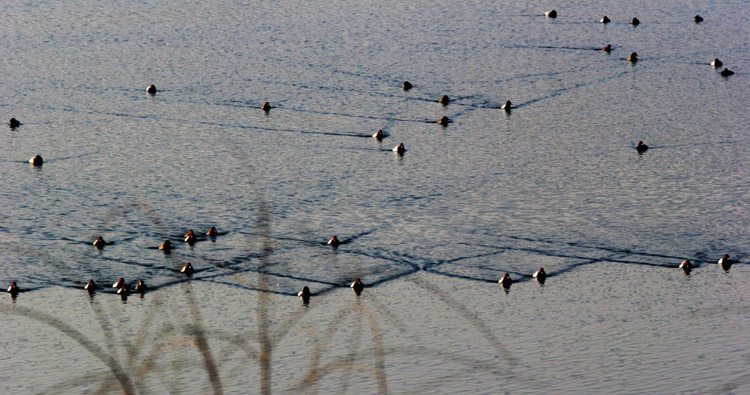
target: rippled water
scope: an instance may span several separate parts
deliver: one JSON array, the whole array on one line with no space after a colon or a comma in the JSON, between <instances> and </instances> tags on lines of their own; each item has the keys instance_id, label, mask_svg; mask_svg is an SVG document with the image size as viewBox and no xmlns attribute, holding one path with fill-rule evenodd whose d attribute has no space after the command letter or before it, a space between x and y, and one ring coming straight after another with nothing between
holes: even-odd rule
<instances>
[{"instance_id":1,"label":"rippled water","mask_svg":"<svg viewBox=\"0 0 750 395\"><path fill-rule=\"evenodd\" d=\"M749 155L748 8L746 1L677 3L649 2L539 3L317 2L92 2L30 2L0 6L2 61L0 104L3 119L18 118L22 126L0 132L0 285L16 281L23 292L0 303L3 328L0 392L124 392L497 392L741 393L750 391L748 328ZM81 289L90 278L107 287L119 277L147 282L152 291L123 301L108 287L91 298ZM189 228L202 234L213 225L222 233L214 240L202 236L193 247L180 240ZM708 64L716 56L737 74L726 78ZM347 286L357 276L370 286L358 298ZM727 272L714 263L725 252L737 261ZM506 271L517 281L507 293L496 282ZM550 276L542 287L530 275L542 265ZM170 255L155 248L167 237L178 245ZM314 294L307 306L295 294L306 284ZM699 266L688 276L676 267L688 258ZM99 251L90 244L99 235L114 243ZM190 278L178 272L187 260L199 271ZM334 234L346 242L335 250L324 244ZM639 139L651 147L641 156L633 149ZM29 166L29 157L43 155L43 167ZM401 157L390 150L401 141L408 149ZM381 142L369 137L380 128L389 135ZM508 99L516 106L509 115L499 108ZM634 65L624 59L634 50L641 59ZM436 102L444 94L454 99L448 106ZM158 87L156 96L144 92L149 83ZM446 127L435 123L443 115L452 119ZM267 100L274 107L267 113L258 108ZM415 86L407 92L400 87L406 79ZM599 49L610 42L615 50L608 54ZM542 16L556 7L557 19ZM606 13L613 23L597 22Z\"/></svg>"}]
</instances>

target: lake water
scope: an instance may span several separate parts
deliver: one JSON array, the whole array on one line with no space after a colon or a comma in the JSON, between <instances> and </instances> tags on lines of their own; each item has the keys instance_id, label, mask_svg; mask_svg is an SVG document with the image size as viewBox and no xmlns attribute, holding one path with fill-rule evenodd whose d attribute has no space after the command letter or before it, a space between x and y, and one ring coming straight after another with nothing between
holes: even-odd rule
<instances>
[{"instance_id":1,"label":"lake water","mask_svg":"<svg viewBox=\"0 0 750 395\"><path fill-rule=\"evenodd\" d=\"M750 11L747 1L707 2L454 2L124 1L15 2L1 5L0 119L18 118L23 125L0 132L0 286L16 281L23 292L0 300L1 325L0 393L122 392L487 393L750 393L750 265L749 45ZM121 299L110 285L120 277L149 284L150 292ZM716 57L736 74L724 78L708 63ZM715 263L725 252L737 261L727 272ZM193 247L180 240L189 228L202 235ZM516 282L506 292L496 281L507 271ZM359 297L347 286L358 276L367 286ZM104 287L91 297L82 288L90 278ZM542 286L530 277L541 266L550 276ZM306 285L314 294L307 305L295 295ZM155 248L167 238L177 246L170 255ZM676 267L686 258L698 266L688 275ZM99 235L112 244L99 251L90 244ZM198 270L191 278L178 271L188 261ZM333 234L345 242L336 249L324 244ZM634 148L640 139L651 148L640 156ZM44 166L30 166L29 157L43 155ZM214 240L203 235L212 225L221 232ZM390 150L402 141L407 150L401 157ZM389 135L381 141L369 137L380 128ZM507 99L514 103L510 114L499 108ZM640 56L635 65L624 59L633 51ZM447 105L436 102L444 94L454 99ZM452 120L446 127L435 122L445 115ZM159 89L154 96L144 91L151 83ZM555 7L557 19L542 15Z\"/></svg>"}]
</instances>

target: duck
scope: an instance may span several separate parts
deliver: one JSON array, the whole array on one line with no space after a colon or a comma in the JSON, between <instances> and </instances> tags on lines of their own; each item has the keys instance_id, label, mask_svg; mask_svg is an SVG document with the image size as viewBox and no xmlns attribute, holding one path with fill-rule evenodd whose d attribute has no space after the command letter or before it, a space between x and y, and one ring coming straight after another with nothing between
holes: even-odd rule
<instances>
[{"instance_id":1,"label":"duck","mask_svg":"<svg viewBox=\"0 0 750 395\"><path fill-rule=\"evenodd\" d=\"M125 282L124 278L120 277L117 281L117 282L112 285L113 288L118 288L122 287L125 283Z\"/></svg>"},{"instance_id":2,"label":"duck","mask_svg":"<svg viewBox=\"0 0 750 395\"><path fill-rule=\"evenodd\" d=\"M22 124L15 118L11 118L9 121L9 125L11 129L14 129L20 126Z\"/></svg>"},{"instance_id":3,"label":"duck","mask_svg":"<svg viewBox=\"0 0 750 395\"><path fill-rule=\"evenodd\" d=\"M450 122L450 119L446 116L444 116L436 122L439 124L445 126Z\"/></svg>"},{"instance_id":4,"label":"duck","mask_svg":"<svg viewBox=\"0 0 750 395\"><path fill-rule=\"evenodd\" d=\"M213 226L205 233L210 237L215 237L217 235L217 231L215 227Z\"/></svg>"},{"instance_id":5,"label":"duck","mask_svg":"<svg viewBox=\"0 0 750 395\"><path fill-rule=\"evenodd\" d=\"M261 107L262 110L267 112L270 111L271 107L269 102L265 102Z\"/></svg>"},{"instance_id":6,"label":"duck","mask_svg":"<svg viewBox=\"0 0 750 395\"><path fill-rule=\"evenodd\" d=\"M165 240L158 248L163 251L168 252L172 250L173 249L173 245L170 240Z\"/></svg>"},{"instance_id":7,"label":"duck","mask_svg":"<svg viewBox=\"0 0 750 395\"><path fill-rule=\"evenodd\" d=\"M196 239L196 238L192 229L186 233L184 237L185 237L184 241L189 244L191 245L195 243Z\"/></svg>"},{"instance_id":8,"label":"duck","mask_svg":"<svg viewBox=\"0 0 750 395\"><path fill-rule=\"evenodd\" d=\"M154 86L156 85L149 85L146 89L146 91L148 94L155 95L157 91L157 88Z\"/></svg>"},{"instance_id":9,"label":"duck","mask_svg":"<svg viewBox=\"0 0 750 395\"><path fill-rule=\"evenodd\" d=\"M611 52L612 48L611 44L608 44L606 47L602 48L602 51L604 51L608 53Z\"/></svg>"},{"instance_id":10,"label":"duck","mask_svg":"<svg viewBox=\"0 0 750 395\"><path fill-rule=\"evenodd\" d=\"M43 164L43 160L42 156L38 155L35 155L35 156L30 159L29 158L29 163L33 165L34 166L42 166Z\"/></svg>"},{"instance_id":11,"label":"duck","mask_svg":"<svg viewBox=\"0 0 750 395\"><path fill-rule=\"evenodd\" d=\"M511 278L510 277L509 273L505 273L501 279L497 282L500 284L505 288L509 288L513 282Z\"/></svg>"},{"instance_id":12,"label":"duck","mask_svg":"<svg viewBox=\"0 0 750 395\"><path fill-rule=\"evenodd\" d=\"M375 134L372 135L372 138L374 138L378 140L382 140L385 136L386 137L383 131L382 130L378 130Z\"/></svg>"},{"instance_id":13,"label":"duck","mask_svg":"<svg viewBox=\"0 0 750 395\"><path fill-rule=\"evenodd\" d=\"M117 289L117 294L118 294L122 296L126 296L130 293L128 288L127 285L123 284L122 286Z\"/></svg>"},{"instance_id":14,"label":"duck","mask_svg":"<svg viewBox=\"0 0 750 395\"><path fill-rule=\"evenodd\" d=\"M310 296L310 288L309 290L308 286L304 286L302 290L297 294L302 300L306 302L309 301Z\"/></svg>"},{"instance_id":15,"label":"duck","mask_svg":"<svg viewBox=\"0 0 750 395\"><path fill-rule=\"evenodd\" d=\"M641 154L647 150L648 150L649 147L639 140L637 144L636 149L639 154Z\"/></svg>"},{"instance_id":16,"label":"duck","mask_svg":"<svg viewBox=\"0 0 750 395\"><path fill-rule=\"evenodd\" d=\"M606 16L605 16L599 21L604 24L611 22L610 21L610 19Z\"/></svg>"},{"instance_id":17,"label":"duck","mask_svg":"<svg viewBox=\"0 0 750 395\"><path fill-rule=\"evenodd\" d=\"M411 83L408 81L404 81L402 86L403 90L409 90L413 87Z\"/></svg>"},{"instance_id":18,"label":"duck","mask_svg":"<svg viewBox=\"0 0 750 395\"><path fill-rule=\"evenodd\" d=\"M400 143L400 144L392 149L392 151L396 153L401 155L402 154L406 151L403 143Z\"/></svg>"},{"instance_id":19,"label":"duck","mask_svg":"<svg viewBox=\"0 0 750 395\"><path fill-rule=\"evenodd\" d=\"M631 24L635 26L640 24L640 22L638 18L634 18L630 21L630 25Z\"/></svg>"},{"instance_id":20,"label":"duck","mask_svg":"<svg viewBox=\"0 0 750 395\"><path fill-rule=\"evenodd\" d=\"M725 69L720 73L721 75L722 76L727 77L734 74L735 73L727 68L723 68Z\"/></svg>"},{"instance_id":21,"label":"duck","mask_svg":"<svg viewBox=\"0 0 750 395\"><path fill-rule=\"evenodd\" d=\"M543 283L546 279L547 275L543 268L541 268L538 270L533 274L533 278L537 279L538 282Z\"/></svg>"},{"instance_id":22,"label":"duck","mask_svg":"<svg viewBox=\"0 0 750 395\"><path fill-rule=\"evenodd\" d=\"M136 284L135 290L141 293L144 293L148 288L144 281L142 280L140 280L137 285Z\"/></svg>"},{"instance_id":23,"label":"duck","mask_svg":"<svg viewBox=\"0 0 750 395\"><path fill-rule=\"evenodd\" d=\"M722 258L717 261L718 265L720 265L723 269L728 270L732 263L734 263L730 258L728 254L724 254Z\"/></svg>"},{"instance_id":24,"label":"duck","mask_svg":"<svg viewBox=\"0 0 750 395\"><path fill-rule=\"evenodd\" d=\"M556 18L557 16L557 11L553 9L553 10L546 12L545 11L545 16L551 18Z\"/></svg>"},{"instance_id":25,"label":"duck","mask_svg":"<svg viewBox=\"0 0 750 395\"><path fill-rule=\"evenodd\" d=\"M335 234L327 243L329 245L336 247L341 243Z\"/></svg>"},{"instance_id":26,"label":"duck","mask_svg":"<svg viewBox=\"0 0 750 395\"><path fill-rule=\"evenodd\" d=\"M698 23L703 22L704 18L699 15L696 15L694 18L695 23Z\"/></svg>"},{"instance_id":27,"label":"duck","mask_svg":"<svg viewBox=\"0 0 750 395\"><path fill-rule=\"evenodd\" d=\"M709 64L715 68L719 68L724 64L717 58L716 58Z\"/></svg>"},{"instance_id":28,"label":"duck","mask_svg":"<svg viewBox=\"0 0 750 395\"><path fill-rule=\"evenodd\" d=\"M187 262L180 271L180 272L185 274L188 275L192 275L195 271L191 264L188 262Z\"/></svg>"},{"instance_id":29,"label":"duck","mask_svg":"<svg viewBox=\"0 0 750 395\"><path fill-rule=\"evenodd\" d=\"M690 261L688 260L684 260L679 266L679 268L684 270L685 271L689 271L694 268L694 267Z\"/></svg>"},{"instance_id":30,"label":"duck","mask_svg":"<svg viewBox=\"0 0 750 395\"><path fill-rule=\"evenodd\" d=\"M15 281L12 281L6 292L10 293L12 297L13 296L17 295L20 291L18 287L17 286Z\"/></svg>"},{"instance_id":31,"label":"duck","mask_svg":"<svg viewBox=\"0 0 750 395\"><path fill-rule=\"evenodd\" d=\"M636 63L638 60L638 55L636 52L632 52L630 56L626 57L628 58L626 59L632 63Z\"/></svg>"},{"instance_id":32,"label":"duck","mask_svg":"<svg viewBox=\"0 0 750 395\"><path fill-rule=\"evenodd\" d=\"M439 99L438 102L442 103L444 105L450 104L449 103L451 99L446 95L445 95Z\"/></svg>"},{"instance_id":33,"label":"duck","mask_svg":"<svg viewBox=\"0 0 750 395\"><path fill-rule=\"evenodd\" d=\"M102 237L103 236L99 236L93 243L94 246L99 249L103 249L106 244L106 243Z\"/></svg>"},{"instance_id":34,"label":"duck","mask_svg":"<svg viewBox=\"0 0 750 395\"><path fill-rule=\"evenodd\" d=\"M361 278L356 278L354 282L350 285L350 289L351 287L357 295L360 295L364 287L364 285L360 279Z\"/></svg>"},{"instance_id":35,"label":"duck","mask_svg":"<svg viewBox=\"0 0 750 395\"><path fill-rule=\"evenodd\" d=\"M500 106L502 107L500 108L506 112L510 112L512 108L512 104L510 100L507 100L504 105Z\"/></svg>"},{"instance_id":36,"label":"duck","mask_svg":"<svg viewBox=\"0 0 750 395\"><path fill-rule=\"evenodd\" d=\"M84 289L88 291L89 294L94 293L94 292L98 287L93 280L94 279L90 279L84 288Z\"/></svg>"}]
</instances>

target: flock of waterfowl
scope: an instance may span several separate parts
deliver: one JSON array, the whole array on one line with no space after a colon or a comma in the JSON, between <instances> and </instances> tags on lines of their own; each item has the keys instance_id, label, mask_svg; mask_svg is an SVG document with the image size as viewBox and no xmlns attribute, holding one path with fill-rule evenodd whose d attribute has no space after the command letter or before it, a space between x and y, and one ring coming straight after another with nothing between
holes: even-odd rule
<instances>
[{"instance_id":1,"label":"flock of waterfowl","mask_svg":"<svg viewBox=\"0 0 750 395\"><path fill-rule=\"evenodd\" d=\"M131 288L121 276L112 286L118 294L124 297L130 293ZM505 273L498 282L507 292L513 282L509 273ZM729 270L731 264L735 262L726 254L716 263L725 270ZM541 284L545 283L547 275L543 267L531 275ZM189 230L184 236L184 241L192 246L198 240L193 230ZM350 286L358 296L365 287L359 277ZM309 300L311 295L310 288L306 286L297 294L306 304ZM6 291L14 298L21 291L14 280ZM157 248L167 253L175 247L171 241L167 239ZM685 260L679 266L687 275L695 267L689 260ZM99 287L91 278L84 288L89 294L93 294ZM148 288L144 281L140 280L132 289L136 292L143 294ZM100 236L92 243L96 248L101 249L110 244ZM34 166L43 166L43 158L38 154L28 160ZM196 271L188 261L180 271L186 275L191 275ZM326 244L336 248L343 243L334 235ZM648 150L648 146L639 140L636 147L637 152L641 154ZM403 143L400 143L391 150L401 156L406 150ZM10 118L9 127L14 130L22 125L16 118ZM214 240L218 233L215 227L211 227L205 234ZM447 106L452 100L445 94L437 101ZM500 108L509 113L513 107L509 99ZM710 64L715 68L721 68L724 64L716 57ZM154 95L158 92L155 85L150 85L146 89L147 94ZM378 130L372 137L381 140L387 136L382 130ZM450 121L448 117L444 116L436 122L443 126L447 126ZM635 51L626 59L635 64L638 60L638 55ZM405 80L402 85L402 90L409 90L413 88L413 84ZM555 9L543 14L549 18L556 18L558 13ZM269 102L265 102L260 108L268 113L272 108ZM725 67L720 74L725 77L735 74ZM599 21L604 24L611 23L611 19L604 15ZM695 23L701 23L705 19L697 14L694 18ZM629 23L636 26L640 24L639 18L633 18ZM609 44L601 50L609 53L613 46Z\"/></svg>"}]
</instances>

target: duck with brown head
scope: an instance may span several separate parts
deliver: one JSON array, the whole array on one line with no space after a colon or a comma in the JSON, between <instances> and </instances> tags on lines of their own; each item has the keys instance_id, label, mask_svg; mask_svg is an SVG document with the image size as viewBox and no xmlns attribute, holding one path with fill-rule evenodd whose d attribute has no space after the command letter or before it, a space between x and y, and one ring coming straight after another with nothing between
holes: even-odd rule
<instances>
[{"instance_id":1,"label":"duck with brown head","mask_svg":"<svg viewBox=\"0 0 750 395\"><path fill-rule=\"evenodd\" d=\"M169 252L173 249L173 245L170 240L165 240L158 248L160 249L158 250L162 250L165 252Z\"/></svg>"},{"instance_id":2,"label":"duck with brown head","mask_svg":"<svg viewBox=\"0 0 750 395\"><path fill-rule=\"evenodd\" d=\"M146 88L146 92L151 95L155 95L157 93L157 89L156 89L155 85L150 85Z\"/></svg>"},{"instance_id":3,"label":"duck with brown head","mask_svg":"<svg viewBox=\"0 0 750 395\"><path fill-rule=\"evenodd\" d=\"M694 267L690 261L688 260L684 260L678 267L687 273L689 273Z\"/></svg>"},{"instance_id":4,"label":"duck with brown head","mask_svg":"<svg viewBox=\"0 0 750 395\"><path fill-rule=\"evenodd\" d=\"M114 288L119 288L125 284L125 282L124 278L120 277L112 286Z\"/></svg>"},{"instance_id":5,"label":"duck with brown head","mask_svg":"<svg viewBox=\"0 0 750 395\"><path fill-rule=\"evenodd\" d=\"M192 275L195 271L193 267L190 263L191 262L187 262L183 267L181 270L181 273L183 273L187 275Z\"/></svg>"},{"instance_id":6,"label":"duck with brown head","mask_svg":"<svg viewBox=\"0 0 750 395\"><path fill-rule=\"evenodd\" d=\"M217 236L217 231L215 227L213 225L206 233L209 237L213 237L212 238Z\"/></svg>"},{"instance_id":7,"label":"duck with brown head","mask_svg":"<svg viewBox=\"0 0 750 395\"><path fill-rule=\"evenodd\" d=\"M136 284L135 290L141 293L142 293L146 292L148 288L144 281L142 280L140 280L137 285Z\"/></svg>"},{"instance_id":8,"label":"duck with brown head","mask_svg":"<svg viewBox=\"0 0 750 395\"><path fill-rule=\"evenodd\" d=\"M15 281L13 281L8 288L7 291L13 297L15 297L20 291Z\"/></svg>"},{"instance_id":9,"label":"duck with brown head","mask_svg":"<svg viewBox=\"0 0 750 395\"><path fill-rule=\"evenodd\" d=\"M450 121L450 120L447 116L443 116L442 118L437 121L437 123L443 126L447 126Z\"/></svg>"},{"instance_id":10,"label":"duck with brown head","mask_svg":"<svg viewBox=\"0 0 750 395\"><path fill-rule=\"evenodd\" d=\"M438 101L444 105L448 105L450 103L451 99L446 95L445 95L438 100Z\"/></svg>"},{"instance_id":11,"label":"duck with brown head","mask_svg":"<svg viewBox=\"0 0 750 395\"><path fill-rule=\"evenodd\" d=\"M733 263L734 263L730 258L728 254L724 254L722 258L717 261L719 262L717 262L720 267L726 271L728 271Z\"/></svg>"},{"instance_id":12,"label":"duck with brown head","mask_svg":"<svg viewBox=\"0 0 750 395\"><path fill-rule=\"evenodd\" d=\"M357 296L359 296L363 290L364 286L364 285L360 279L361 278L356 278L355 281L349 287L353 289Z\"/></svg>"},{"instance_id":13,"label":"duck with brown head","mask_svg":"<svg viewBox=\"0 0 750 395\"><path fill-rule=\"evenodd\" d=\"M538 269L533 275L533 279L534 277L539 283L543 284L545 281L547 277L547 275L543 268Z\"/></svg>"},{"instance_id":14,"label":"duck with brown head","mask_svg":"<svg viewBox=\"0 0 750 395\"><path fill-rule=\"evenodd\" d=\"M106 243L102 237L103 236L99 236L93 243L94 246L99 249L103 249L106 244Z\"/></svg>"},{"instance_id":15,"label":"duck with brown head","mask_svg":"<svg viewBox=\"0 0 750 395\"><path fill-rule=\"evenodd\" d=\"M636 147L637 152L640 154L644 153L645 151L649 149L649 147L643 143L644 142L639 140Z\"/></svg>"},{"instance_id":16,"label":"duck with brown head","mask_svg":"<svg viewBox=\"0 0 750 395\"><path fill-rule=\"evenodd\" d=\"M327 243L327 245L331 245L332 247L336 247L340 245L341 243L335 234Z\"/></svg>"},{"instance_id":17,"label":"duck with brown head","mask_svg":"<svg viewBox=\"0 0 750 395\"><path fill-rule=\"evenodd\" d=\"M184 241L189 244L192 245L196 242L196 238L192 229L185 234L185 236Z\"/></svg>"},{"instance_id":18,"label":"duck with brown head","mask_svg":"<svg viewBox=\"0 0 750 395\"><path fill-rule=\"evenodd\" d=\"M84 289L88 291L89 294L93 294L98 287L93 280L94 279L90 279L84 288Z\"/></svg>"},{"instance_id":19,"label":"duck with brown head","mask_svg":"<svg viewBox=\"0 0 750 395\"><path fill-rule=\"evenodd\" d=\"M392 149L392 151L400 155L404 155L402 154L406 151L403 143L400 143L400 144Z\"/></svg>"},{"instance_id":20,"label":"duck with brown head","mask_svg":"<svg viewBox=\"0 0 750 395\"><path fill-rule=\"evenodd\" d=\"M509 289L513 282L511 278L510 277L509 273L505 273L501 279L498 282L501 286L507 289L508 287Z\"/></svg>"},{"instance_id":21,"label":"duck with brown head","mask_svg":"<svg viewBox=\"0 0 750 395\"><path fill-rule=\"evenodd\" d=\"M373 133L372 138L374 138L378 140L379 141L386 137L385 133L381 130L379 130L374 134Z\"/></svg>"},{"instance_id":22,"label":"duck with brown head","mask_svg":"<svg viewBox=\"0 0 750 395\"><path fill-rule=\"evenodd\" d=\"M608 44L606 47L602 48L602 52L603 51L608 53L611 52L612 48L611 44Z\"/></svg>"},{"instance_id":23,"label":"duck with brown head","mask_svg":"<svg viewBox=\"0 0 750 395\"><path fill-rule=\"evenodd\" d=\"M261 107L262 110L266 112L269 112L271 108L270 104L269 102L265 102Z\"/></svg>"}]
</instances>

